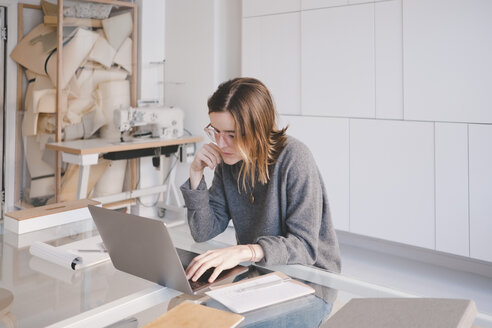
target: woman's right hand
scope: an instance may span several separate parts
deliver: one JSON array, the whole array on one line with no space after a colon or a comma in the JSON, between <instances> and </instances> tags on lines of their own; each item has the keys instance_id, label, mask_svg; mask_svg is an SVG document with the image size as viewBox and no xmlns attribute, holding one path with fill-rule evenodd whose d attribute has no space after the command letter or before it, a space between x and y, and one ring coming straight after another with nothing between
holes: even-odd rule
<instances>
[{"instance_id":1,"label":"woman's right hand","mask_svg":"<svg viewBox=\"0 0 492 328\"><path fill-rule=\"evenodd\" d=\"M190 166L190 180L192 189L196 189L202 177L205 167L209 167L212 171L216 166L221 163L222 159L220 148L216 145L212 143L204 145L196 154Z\"/></svg>"}]
</instances>

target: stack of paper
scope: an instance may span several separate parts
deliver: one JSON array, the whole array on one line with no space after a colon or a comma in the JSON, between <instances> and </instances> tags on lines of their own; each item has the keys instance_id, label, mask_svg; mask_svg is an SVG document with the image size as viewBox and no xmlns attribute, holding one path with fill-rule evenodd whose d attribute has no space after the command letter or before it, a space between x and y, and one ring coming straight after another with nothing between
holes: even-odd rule
<instances>
[{"instance_id":1,"label":"stack of paper","mask_svg":"<svg viewBox=\"0 0 492 328\"><path fill-rule=\"evenodd\" d=\"M299 297L314 293L314 289L300 282L290 278L281 272L274 272L262 276L214 288L206 294L224 305L236 313L242 313L289 300Z\"/></svg>"}]
</instances>

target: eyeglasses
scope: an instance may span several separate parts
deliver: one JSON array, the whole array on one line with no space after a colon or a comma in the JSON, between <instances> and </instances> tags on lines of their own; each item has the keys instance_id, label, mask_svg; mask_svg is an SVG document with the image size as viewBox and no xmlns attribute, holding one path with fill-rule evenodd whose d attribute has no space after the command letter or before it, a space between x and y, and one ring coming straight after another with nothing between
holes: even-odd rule
<instances>
[{"instance_id":1,"label":"eyeglasses","mask_svg":"<svg viewBox=\"0 0 492 328\"><path fill-rule=\"evenodd\" d=\"M235 134L232 132L220 132L213 127L212 127L210 122L204 129L205 132L210 139L210 140L216 144L218 144L220 136L223 140L227 145L232 145L234 142Z\"/></svg>"}]
</instances>

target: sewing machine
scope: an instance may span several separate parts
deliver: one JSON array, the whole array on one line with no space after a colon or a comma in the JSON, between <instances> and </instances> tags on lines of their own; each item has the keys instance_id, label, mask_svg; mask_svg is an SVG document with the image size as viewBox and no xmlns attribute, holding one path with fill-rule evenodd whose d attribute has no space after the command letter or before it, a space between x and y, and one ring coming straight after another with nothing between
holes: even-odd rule
<instances>
[{"instance_id":1,"label":"sewing machine","mask_svg":"<svg viewBox=\"0 0 492 328\"><path fill-rule=\"evenodd\" d=\"M133 129L132 136L135 137L139 136L150 135L154 138L169 139L175 139L183 136L183 126L184 114L182 110L178 108L168 107L129 107L125 109L118 109L114 111L114 125L121 133L121 139L123 142L123 135Z\"/></svg>"}]
</instances>

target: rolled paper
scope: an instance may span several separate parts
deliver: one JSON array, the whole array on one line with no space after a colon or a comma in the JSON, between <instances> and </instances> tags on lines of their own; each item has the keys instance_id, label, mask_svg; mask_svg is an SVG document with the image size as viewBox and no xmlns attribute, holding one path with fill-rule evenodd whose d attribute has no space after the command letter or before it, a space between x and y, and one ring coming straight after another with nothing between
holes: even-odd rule
<instances>
[{"instance_id":1,"label":"rolled paper","mask_svg":"<svg viewBox=\"0 0 492 328\"><path fill-rule=\"evenodd\" d=\"M131 74L132 74L132 41L130 38L126 38L122 45L116 54L114 58L114 63L119 65L125 69L125 70Z\"/></svg>"},{"instance_id":2,"label":"rolled paper","mask_svg":"<svg viewBox=\"0 0 492 328\"><path fill-rule=\"evenodd\" d=\"M82 259L71 253L65 250L50 245L42 242L37 242L30 246L29 250L32 255L54 263L67 268L71 268L75 270L74 262L79 264L82 260Z\"/></svg>"},{"instance_id":3,"label":"rolled paper","mask_svg":"<svg viewBox=\"0 0 492 328\"><path fill-rule=\"evenodd\" d=\"M123 43L126 38L131 35L133 26L132 15L128 12L121 15L114 16L107 19L102 20L102 25L107 39L110 44L114 49L118 50Z\"/></svg>"}]
</instances>

